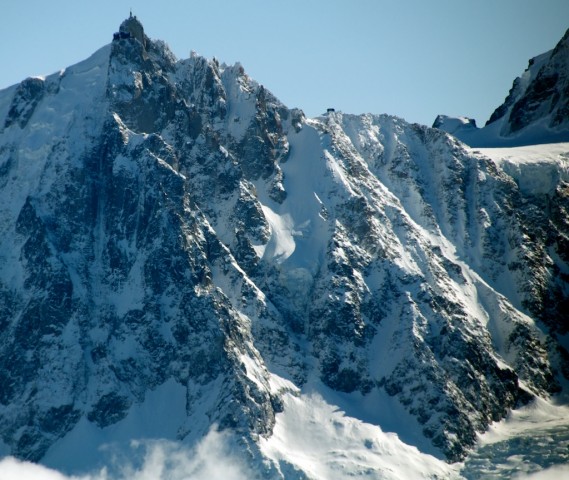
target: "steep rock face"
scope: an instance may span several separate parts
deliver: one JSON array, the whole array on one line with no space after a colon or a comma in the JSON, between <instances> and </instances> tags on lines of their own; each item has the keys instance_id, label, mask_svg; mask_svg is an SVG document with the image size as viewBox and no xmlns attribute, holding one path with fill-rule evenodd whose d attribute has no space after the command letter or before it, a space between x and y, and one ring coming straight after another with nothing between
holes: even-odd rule
<instances>
[{"instance_id":1,"label":"steep rock face","mask_svg":"<svg viewBox=\"0 0 569 480\"><path fill-rule=\"evenodd\" d=\"M321 134L324 153L343 188L328 195L318 191L330 227L325 259L314 281L306 331L317 357L322 381L336 390L366 392L380 387L396 397L424 424L423 432L451 458L461 457L463 446L473 441L475 432L502 415L505 409L528 397L519 387L517 374L496 362L496 353L509 357L533 392L555 391L556 387L549 365L545 345L538 330L488 286L510 283L498 278L508 273L503 264L504 253L522 261L524 248L510 247L509 237L520 234L518 221L512 218L507 202L516 196L515 184L489 161L469 154L460 144L434 130L413 126L394 118L332 114L325 119L312 121L305 128L313 128ZM528 333L523 347L532 349L531 359L511 348L516 329ZM486 298L474 309L471 298ZM519 292L503 292L514 297Z\"/></svg>"},{"instance_id":2,"label":"steep rock face","mask_svg":"<svg viewBox=\"0 0 569 480\"><path fill-rule=\"evenodd\" d=\"M515 133L538 121L543 121L552 129L566 129L569 121L569 96L568 92L569 80L568 74L569 50L569 30L553 50L530 60L528 68L521 77L516 80L504 104L493 113L487 124L493 123L503 117L507 117L507 122L502 128L502 134L506 135Z\"/></svg>"},{"instance_id":3,"label":"steep rock face","mask_svg":"<svg viewBox=\"0 0 569 480\"><path fill-rule=\"evenodd\" d=\"M35 145L6 147L3 160L11 185L3 190L3 204L20 211L14 216L4 210L2 220L3 250L2 287L3 337L2 354L2 437L17 456L39 461L52 443L71 429L82 416L102 428L123 419L133 403L142 401L146 393L171 378L187 387L188 398L198 400L201 387L215 382L219 384L219 398L210 398L210 421L256 434L270 431L273 413L270 394L248 378L240 356L251 355L262 379L264 370L252 345L248 325L212 283L212 269L217 268L228 274L237 268L231 254L220 244L204 216L193 205L186 178L173 168L177 162L174 150L152 131L165 120L169 110L155 112L152 102L160 104L171 85L160 76L154 63L148 72L133 71L134 79L145 73L156 91L143 85L144 95L136 95L136 86L116 77L131 71L124 67L126 58L148 69L147 54L139 43L131 39L116 42L81 69L96 86L80 110L95 112L90 120L73 118L60 128L86 134L86 141L74 146L71 137L55 136ZM33 125L26 131L20 121L3 133L8 138L27 138L34 135ZM68 91L86 86L69 74L69 83L57 78ZM60 97L44 98L45 108L60 106ZM133 129L129 129L116 111L122 113ZM194 404L188 399L188 417ZM134 92L130 102L124 98Z\"/></svg>"},{"instance_id":4,"label":"steep rock face","mask_svg":"<svg viewBox=\"0 0 569 480\"><path fill-rule=\"evenodd\" d=\"M82 421L104 429L119 422L153 390L171 380L186 390L186 416L175 437L199 436L210 423L235 430L247 440L253 456L258 435L269 436L280 406L279 393L270 382L272 373L290 379L300 388L315 377L334 390L347 393L387 392L418 420L425 436L450 460L461 458L481 430L533 395L547 395L559 389L553 373L566 369L565 352L539 320L548 321L553 332L563 333L566 279L567 195L563 184L544 211L539 201L523 195L514 180L484 156L472 153L447 134L387 116L353 116L336 113L308 121L300 111L287 109L266 89L249 78L240 65L229 66L194 55L178 62L164 45L142 35L119 37L84 62L43 80L33 79L0 93L0 201L0 421L3 440L18 457L40 460L58 441Z\"/></svg>"},{"instance_id":5,"label":"steep rock face","mask_svg":"<svg viewBox=\"0 0 569 480\"><path fill-rule=\"evenodd\" d=\"M469 124L457 119L440 116L435 120L433 127L447 131L466 143L474 147L512 146L569 141L569 30L554 49L531 59L527 68L521 76L516 78L504 102L491 115L484 128L474 130Z\"/></svg>"}]
</instances>

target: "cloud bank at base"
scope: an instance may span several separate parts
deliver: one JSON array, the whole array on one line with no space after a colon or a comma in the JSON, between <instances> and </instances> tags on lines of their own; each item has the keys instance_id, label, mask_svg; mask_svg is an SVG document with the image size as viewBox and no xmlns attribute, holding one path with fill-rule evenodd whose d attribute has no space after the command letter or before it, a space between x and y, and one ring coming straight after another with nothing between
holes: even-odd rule
<instances>
[{"instance_id":1,"label":"cloud bank at base","mask_svg":"<svg viewBox=\"0 0 569 480\"><path fill-rule=\"evenodd\" d=\"M20 461L12 457L3 458L0 462L0 480L156 480L160 479L179 480L190 478L194 480L209 480L217 478L222 478L226 480L245 480L251 477L251 472L242 460L230 450L227 436L223 433L212 430L193 450L176 443L163 440L155 441L133 442L132 447L134 452L142 452L142 459L138 462L127 460L114 466L111 474L106 467L97 472L79 476L67 476L55 470L29 462Z\"/></svg>"},{"instance_id":2,"label":"cloud bank at base","mask_svg":"<svg viewBox=\"0 0 569 480\"><path fill-rule=\"evenodd\" d=\"M513 478L516 480L557 480L565 478L569 478L569 465L557 465L541 471L529 474L524 474L518 475Z\"/></svg>"}]
</instances>

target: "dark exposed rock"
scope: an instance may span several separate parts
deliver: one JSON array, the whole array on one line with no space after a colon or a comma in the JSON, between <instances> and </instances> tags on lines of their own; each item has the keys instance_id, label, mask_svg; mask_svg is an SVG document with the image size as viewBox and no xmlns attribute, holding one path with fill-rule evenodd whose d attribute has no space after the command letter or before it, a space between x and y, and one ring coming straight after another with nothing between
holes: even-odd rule
<instances>
[{"instance_id":1,"label":"dark exposed rock","mask_svg":"<svg viewBox=\"0 0 569 480\"><path fill-rule=\"evenodd\" d=\"M28 78L21 83L17 88L14 96L7 116L4 123L4 128L9 128L12 124L17 123L20 128L24 128L27 124L34 112L36 107L43 97L45 90L45 82L40 78Z\"/></svg>"},{"instance_id":2,"label":"dark exposed rock","mask_svg":"<svg viewBox=\"0 0 569 480\"><path fill-rule=\"evenodd\" d=\"M104 395L93 405L93 409L87 415L88 420L95 423L100 427L104 427L115 423L125 417L131 404L128 398L112 392Z\"/></svg>"},{"instance_id":3,"label":"dark exposed rock","mask_svg":"<svg viewBox=\"0 0 569 480\"><path fill-rule=\"evenodd\" d=\"M567 65L569 64L569 29L564 36L552 51L530 60L528 68L522 77L516 79L505 101L491 116L487 123L489 125L503 117L507 119L507 126L501 128L504 134L516 133L543 119L547 120L549 127L556 129L562 128L566 129L569 121L568 111L569 99L569 78Z\"/></svg>"}]
</instances>

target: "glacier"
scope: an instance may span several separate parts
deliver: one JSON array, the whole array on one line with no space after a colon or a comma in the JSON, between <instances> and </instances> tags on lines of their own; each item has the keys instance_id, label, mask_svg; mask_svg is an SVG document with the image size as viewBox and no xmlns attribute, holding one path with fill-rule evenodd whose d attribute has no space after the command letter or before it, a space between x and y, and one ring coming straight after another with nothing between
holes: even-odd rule
<instances>
[{"instance_id":1,"label":"glacier","mask_svg":"<svg viewBox=\"0 0 569 480\"><path fill-rule=\"evenodd\" d=\"M177 477L182 469L206 476L216 461L199 459L208 449L233 459L226 478L474 478L493 430L530 409L562 411L569 374L567 328L569 191L567 187L569 143L506 148L470 147L441 129L412 124L391 115L352 115L333 111L309 120L301 110L287 108L238 64L230 66L195 54L178 61L164 42L149 39L135 17L120 26L124 33L85 61L44 78L31 78L0 92L0 396L1 468L24 472L39 467L29 461L85 478Z\"/></svg>"}]
</instances>

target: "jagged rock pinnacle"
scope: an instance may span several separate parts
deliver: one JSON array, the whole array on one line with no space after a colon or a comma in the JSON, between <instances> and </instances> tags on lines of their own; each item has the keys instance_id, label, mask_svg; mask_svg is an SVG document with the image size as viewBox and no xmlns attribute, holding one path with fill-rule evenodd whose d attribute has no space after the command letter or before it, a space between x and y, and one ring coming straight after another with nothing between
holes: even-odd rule
<instances>
[{"instance_id":1,"label":"jagged rock pinnacle","mask_svg":"<svg viewBox=\"0 0 569 480\"><path fill-rule=\"evenodd\" d=\"M146 48L146 37L144 33L144 29L142 23L138 20L136 16L133 16L131 10L129 18L128 18L122 22L119 28L119 32L114 34L114 40L117 40L127 38L133 38L137 40Z\"/></svg>"}]
</instances>

